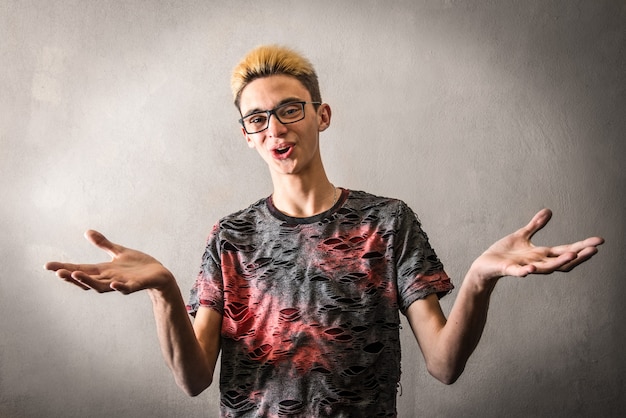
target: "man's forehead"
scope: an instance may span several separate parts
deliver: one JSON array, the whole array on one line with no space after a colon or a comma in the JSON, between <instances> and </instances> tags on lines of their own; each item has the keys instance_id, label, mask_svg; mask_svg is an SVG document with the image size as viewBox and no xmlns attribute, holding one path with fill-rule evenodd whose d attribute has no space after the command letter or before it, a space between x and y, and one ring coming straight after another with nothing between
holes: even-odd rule
<instances>
[{"instance_id":1,"label":"man's forehead","mask_svg":"<svg viewBox=\"0 0 626 418\"><path fill-rule=\"evenodd\" d=\"M310 101L311 95L303 84L295 77L284 75L273 75L268 77L258 78L252 81L242 90L240 104L240 109L243 114L249 113L256 110L268 110L282 103L295 100Z\"/></svg>"}]
</instances>

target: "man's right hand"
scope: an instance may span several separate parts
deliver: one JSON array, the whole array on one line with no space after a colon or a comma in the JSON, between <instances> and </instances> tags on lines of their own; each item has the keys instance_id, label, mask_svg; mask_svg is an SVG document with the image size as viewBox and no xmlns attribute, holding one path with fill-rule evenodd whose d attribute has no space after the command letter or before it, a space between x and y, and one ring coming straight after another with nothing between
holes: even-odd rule
<instances>
[{"instance_id":1,"label":"man's right hand","mask_svg":"<svg viewBox=\"0 0 626 418\"><path fill-rule=\"evenodd\" d=\"M97 231L90 230L85 233L85 237L93 244L107 252L113 259L109 262L94 264L77 264L57 262L49 262L44 266L48 270L55 271L57 276L85 290L93 289L100 293L114 291L118 291L127 294L146 289L165 290L175 283L175 279L169 270L154 258L146 254L111 242Z\"/></svg>"}]
</instances>

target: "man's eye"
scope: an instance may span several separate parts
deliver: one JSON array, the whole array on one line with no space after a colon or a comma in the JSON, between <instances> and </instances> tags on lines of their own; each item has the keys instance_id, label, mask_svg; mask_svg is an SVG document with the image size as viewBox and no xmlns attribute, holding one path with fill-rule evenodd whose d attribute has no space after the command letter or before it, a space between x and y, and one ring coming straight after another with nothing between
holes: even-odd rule
<instances>
[{"instance_id":1,"label":"man's eye","mask_svg":"<svg viewBox=\"0 0 626 418\"><path fill-rule=\"evenodd\" d=\"M301 111L301 106L297 105L290 105L288 106L283 107L285 108L280 109L280 116L285 117L290 117L297 116Z\"/></svg>"},{"instance_id":2,"label":"man's eye","mask_svg":"<svg viewBox=\"0 0 626 418\"><path fill-rule=\"evenodd\" d=\"M248 118L248 122L252 124L261 124L265 122L266 118L264 115L253 115Z\"/></svg>"}]
</instances>

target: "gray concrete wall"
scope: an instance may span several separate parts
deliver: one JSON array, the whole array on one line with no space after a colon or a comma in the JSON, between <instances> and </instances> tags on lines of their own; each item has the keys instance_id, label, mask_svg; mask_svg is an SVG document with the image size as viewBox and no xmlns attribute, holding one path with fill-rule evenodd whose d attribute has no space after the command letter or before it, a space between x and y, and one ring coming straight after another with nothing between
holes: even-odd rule
<instances>
[{"instance_id":1,"label":"gray concrete wall","mask_svg":"<svg viewBox=\"0 0 626 418\"><path fill-rule=\"evenodd\" d=\"M324 98L334 109L333 125L322 136L323 155L332 181L337 185L402 198L416 210L455 283L459 284L470 262L494 240L526 223L544 205L555 210L552 224L535 238L538 244L557 244L599 234L608 240L594 260L569 274L502 280L496 289L484 338L461 379L449 388L428 377L416 343L405 327L402 388L398 409L401 417L620 416L625 412L625 384L624 170L626 119L626 5L620 0L554 1L262 1L0 1L0 228L0 417L133 417L218 416L218 391L214 387L195 399L187 398L176 386L161 358L147 295L94 294L67 285L41 269L47 259L98 261L108 258L81 238L87 228L99 229L115 241L151 253L174 271L185 294L195 278L206 236L217 218L271 193L266 166L241 138L229 91L230 70L247 50L263 42L289 44L311 57L320 75ZM455 292L442 302L447 312L456 296Z\"/></svg>"}]
</instances>

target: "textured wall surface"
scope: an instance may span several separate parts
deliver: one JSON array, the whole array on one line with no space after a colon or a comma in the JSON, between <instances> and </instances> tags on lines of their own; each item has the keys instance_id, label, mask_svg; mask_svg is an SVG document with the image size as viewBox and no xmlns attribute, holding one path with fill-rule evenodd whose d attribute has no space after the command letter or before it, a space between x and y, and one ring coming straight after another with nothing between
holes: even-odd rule
<instances>
[{"instance_id":1,"label":"textured wall surface","mask_svg":"<svg viewBox=\"0 0 626 418\"><path fill-rule=\"evenodd\" d=\"M69 286L41 268L47 260L94 262L108 258L81 238L87 228L99 229L114 241L151 253L175 273L186 295L197 271L206 237L216 219L272 192L266 166L241 138L229 91L230 70L244 53L260 43L288 44L311 58L320 74L323 96L333 109L333 124L322 136L322 151L331 180L337 185L402 198L414 208L457 285L473 259L495 239L525 224L539 208L551 207L555 215L549 227L536 236L536 243L553 245L599 234L608 240L594 260L569 274L501 280L494 294L485 335L460 381L448 387L428 376L415 339L403 328L403 379L398 404L400 417L624 416L626 363L626 286L624 278L626 117L626 5L621 0L523 1L262 1L38 1L0 0L0 334L0 417L133 417L218 416L217 387L191 399L178 390L160 355L148 295L97 294ZM455 291L441 302L447 312L456 297Z\"/></svg>"}]
</instances>

